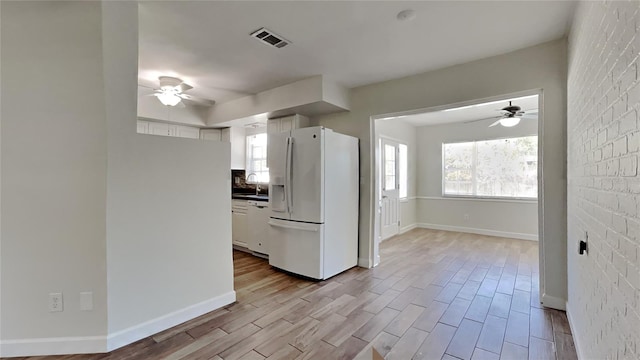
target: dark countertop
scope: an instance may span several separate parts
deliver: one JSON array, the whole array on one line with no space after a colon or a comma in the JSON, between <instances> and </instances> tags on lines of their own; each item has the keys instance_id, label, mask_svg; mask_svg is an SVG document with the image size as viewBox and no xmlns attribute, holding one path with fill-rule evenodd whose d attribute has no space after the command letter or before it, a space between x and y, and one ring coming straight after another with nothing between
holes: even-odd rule
<instances>
[{"instance_id":1,"label":"dark countertop","mask_svg":"<svg viewBox=\"0 0 640 360\"><path fill-rule=\"evenodd\" d=\"M270 196L262 194L258 195L252 194L244 194L238 193L236 194L232 194L232 199L247 200L261 201L268 202Z\"/></svg>"}]
</instances>

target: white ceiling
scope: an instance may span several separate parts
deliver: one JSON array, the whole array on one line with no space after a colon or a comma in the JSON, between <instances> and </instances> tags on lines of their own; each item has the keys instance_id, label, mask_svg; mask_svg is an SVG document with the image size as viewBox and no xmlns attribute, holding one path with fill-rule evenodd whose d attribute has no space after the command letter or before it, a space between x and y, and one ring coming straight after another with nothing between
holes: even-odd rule
<instances>
[{"instance_id":1,"label":"white ceiling","mask_svg":"<svg viewBox=\"0 0 640 360\"><path fill-rule=\"evenodd\" d=\"M349 88L415 74L512 51L562 37L568 31L575 4L570 1L428 1L421 2L389 1L158 1L140 3L139 72L140 84L157 88L157 77L161 75L176 76L195 87L188 93L221 102L262 91L315 75L324 74ZM281 49L266 46L248 35L263 26L291 41L291 45ZM408 21L398 21L395 14L404 9L415 9L415 19Z\"/></svg>"},{"instance_id":2,"label":"white ceiling","mask_svg":"<svg viewBox=\"0 0 640 360\"><path fill-rule=\"evenodd\" d=\"M500 110L509 105L510 100L513 106L520 106L523 111L525 111L525 116L537 119L538 103L538 95L528 95L530 96L515 97L469 105L459 106L441 110L425 112L388 118L387 120L401 120L415 126L426 126L475 121L483 119L486 119L489 124L497 120L502 114Z\"/></svg>"}]
</instances>

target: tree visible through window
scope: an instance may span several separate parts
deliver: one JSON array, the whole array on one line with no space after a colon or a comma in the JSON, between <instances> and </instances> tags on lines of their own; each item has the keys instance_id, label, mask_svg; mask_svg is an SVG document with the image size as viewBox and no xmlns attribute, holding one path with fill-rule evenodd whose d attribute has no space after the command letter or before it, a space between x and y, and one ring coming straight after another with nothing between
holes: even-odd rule
<instances>
[{"instance_id":1,"label":"tree visible through window","mask_svg":"<svg viewBox=\"0 0 640 360\"><path fill-rule=\"evenodd\" d=\"M505 139L443 144L443 195L490 197L537 198L537 146L538 142L537 135Z\"/></svg>"},{"instance_id":2,"label":"tree visible through window","mask_svg":"<svg viewBox=\"0 0 640 360\"><path fill-rule=\"evenodd\" d=\"M247 136L246 168L247 180L246 182L251 184L260 183L269 183L269 170L267 167L267 136L266 132L261 134L251 135ZM255 173L255 176L248 176Z\"/></svg>"}]
</instances>

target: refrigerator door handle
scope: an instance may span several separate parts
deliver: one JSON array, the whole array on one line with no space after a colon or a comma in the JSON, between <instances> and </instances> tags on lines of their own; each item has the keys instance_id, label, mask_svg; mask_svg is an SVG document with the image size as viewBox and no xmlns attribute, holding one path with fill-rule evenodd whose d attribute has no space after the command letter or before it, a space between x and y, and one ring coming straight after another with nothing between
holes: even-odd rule
<instances>
[{"instance_id":1,"label":"refrigerator door handle","mask_svg":"<svg viewBox=\"0 0 640 360\"><path fill-rule=\"evenodd\" d=\"M288 136L287 141L286 163L285 176L285 196L287 211L290 214L292 211L292 180L293 182L292 175L293 147L293 138Z\"/></svg>"},{"instance_id":2,"label":"refrigerator door handle","mask_svg":"<svg viewBox=\"0 0 640 360\"><path fill-rule=\"evenodd\" d=\"M298 225L298 226L275 221L271 220L269 220L268 224L275 227L279 227L289 229L299 230L303 231L318 232L320 227L316 224L304 225Z\"/></svg>"}]
</instances>

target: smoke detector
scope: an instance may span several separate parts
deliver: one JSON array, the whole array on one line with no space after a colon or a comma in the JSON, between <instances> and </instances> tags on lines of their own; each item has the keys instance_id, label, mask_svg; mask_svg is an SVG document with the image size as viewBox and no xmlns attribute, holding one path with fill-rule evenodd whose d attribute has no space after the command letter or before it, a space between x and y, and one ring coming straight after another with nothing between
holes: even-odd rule
<instances>
[{"instance_id":1,"label":"smoke detector","mask_svg":"<svg viewBox=\"0 0 640 360\"><path fill-rule=\"evenodd\" d=\"M291 42L283 38L282 36L278 35L264 27L251 33L250 35L258 40L264 44L269 46L278 48L282 48L290 44Z\"/></svg>"}]
</instances>

